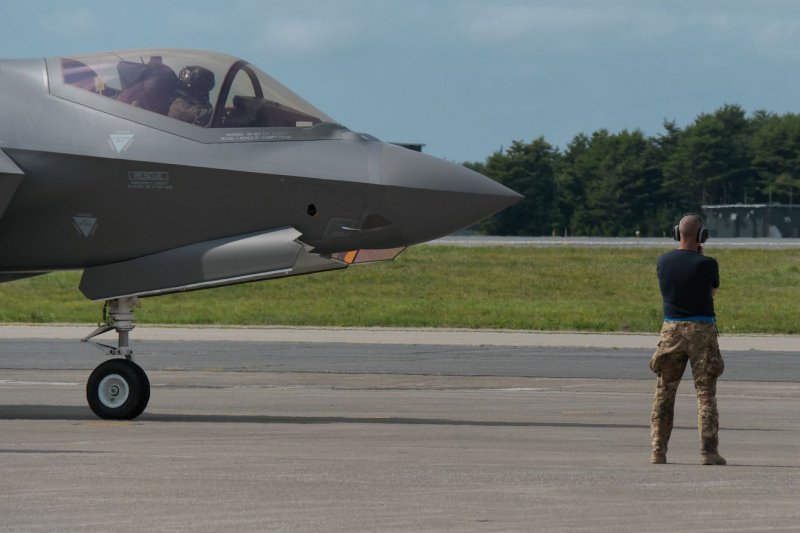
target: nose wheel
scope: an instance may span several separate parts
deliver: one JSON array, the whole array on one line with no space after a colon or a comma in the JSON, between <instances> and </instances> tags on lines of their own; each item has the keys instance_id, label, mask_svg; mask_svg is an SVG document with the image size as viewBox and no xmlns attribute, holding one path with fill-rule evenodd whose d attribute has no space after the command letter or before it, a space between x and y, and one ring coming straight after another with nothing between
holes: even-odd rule
<instances>
[{"instance_id":1,"label":"nose wheel","mask_svg":"<svg viewBox=\"0 0 800 533\"><path fill-rule=\"evenodd\" d=\"M148 404L150 393L150 385L149 380L141 367L132 361L125 359L111 359L101 364L92 372L87 383L86 393L89 406L96 415L105 419L127 420L134 419L142 413Z\"/></svg>"},{"instance_id":2,"label":"nose wheel","mask_svg":"<svg viewBox=\"0 0 800 533\"><path fill-rule=\"evenodd\" d=\"M86 393L89 406L96 415L105 419L128 420L136 418L145 410L150 397L150 382L143 369L133 361L133 351L130 347L129 333L134 327L133 308L140 305L137 297L109 300L104 309L104 322L91 334L81 341L89 342L109 355L125 357L107 360L96 368L88 379ZM94 337L114 329L118 334L117 346L108 345L90 341Z\"/></svg>"}]
</instances>

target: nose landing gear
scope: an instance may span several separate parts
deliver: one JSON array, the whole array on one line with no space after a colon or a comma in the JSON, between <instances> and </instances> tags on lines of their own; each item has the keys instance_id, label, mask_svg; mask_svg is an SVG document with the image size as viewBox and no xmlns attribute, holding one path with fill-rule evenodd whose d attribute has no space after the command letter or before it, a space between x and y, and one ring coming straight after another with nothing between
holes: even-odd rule
<instances>
[{"instance_id":1,"label":"nose landing gear","mask_svg":"<svg viewBox=\"0 0 800 533\"><path fill-rule=\"evenodd\" d=\"M150 393L150 385L148 377L140 366L133 362L133 351L130 347L129 333L135 327L133 309L141 305L137 297L126 297L107 301L104 311L104 323L81 341L90 343L110 355L123 356L124 359L110 359L99 365L88 378L86 393L89 406L96 415L105 419L127 420L134 419L142 413L148 404ZM94 337L115 329L119 336L117 346L108 345L91 341Z\"/></svg>"}]
</instances>

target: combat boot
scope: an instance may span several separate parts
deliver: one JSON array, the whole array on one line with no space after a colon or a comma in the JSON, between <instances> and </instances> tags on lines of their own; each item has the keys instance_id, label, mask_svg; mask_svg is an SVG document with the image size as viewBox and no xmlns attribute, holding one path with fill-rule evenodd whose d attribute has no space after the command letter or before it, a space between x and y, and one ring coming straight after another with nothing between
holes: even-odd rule
<instances>
[{"instance_id":1,"label":"combat boot","mask_svg":"<svg viewBox=\"0 0 800 533\"><path fill-rule=\"evenodd\" d=\"M651 454L651 463L654 464L664 464L667 462L665 453L653 452Z\"/></svg>"},{"instance_id":2,"label":"combat boot","mask_svg":"<svg viewBox=\"0 0 800 533\"><path fill-rule=\"evenodd\" d=\"M703 465L726 465L726 461L718 452L718 439L716 435L709 437L701 438L701 457Z\"/></svg>"},{"instance_id":3,"label":"combat boot","mask_svg":"<svg viewBox=\"0 0 800 533\"><path fill-rule=\"evenodd\" d=\"M702 453L701 456L703 465L726 465L726 460L718 453Z\"/></svg>"}]
</instances>

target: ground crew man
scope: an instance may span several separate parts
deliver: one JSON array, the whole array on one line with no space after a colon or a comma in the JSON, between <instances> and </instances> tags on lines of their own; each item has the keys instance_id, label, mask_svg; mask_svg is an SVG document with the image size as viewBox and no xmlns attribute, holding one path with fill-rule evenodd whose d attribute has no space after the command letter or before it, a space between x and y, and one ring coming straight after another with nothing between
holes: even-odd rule
<instances>
[{"instance_id":1,"label":"ground crew man","mask_svg":"<svg viewBox=\"0 0 800 533\"><path fill-rule=\"evenodd\" d=\"M673 425L674 406L677 389L688 361L691 365L698 402L698 427L700 435L702 465L725 465L726 461L718 452L718 413L716 401L716 381L725 368L718 346L713 297L720 283L717 260L702 254L702 244L708 235L701 218L693 213L684 216L673 230L673 237L680 242L678 248L660 256L657 262L657 273L663 301L664 321L658 346L650 361L650 369L658 375L651 420L652 463L666 463L667 447Z\"/></svg>"}]
</instances>

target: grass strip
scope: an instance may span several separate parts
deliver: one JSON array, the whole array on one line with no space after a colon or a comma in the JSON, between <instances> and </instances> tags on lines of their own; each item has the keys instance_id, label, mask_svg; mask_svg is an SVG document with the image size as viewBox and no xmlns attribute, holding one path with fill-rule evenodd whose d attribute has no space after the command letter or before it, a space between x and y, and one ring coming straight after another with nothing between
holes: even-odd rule
<instances>
[{"instance_id":1,"label":"grass strip","mask_svg":"<svg viewBox=\"0 0 800 533\"><path fill-rule=\"evenodd\" d=\"M138 323L189 324L496 328L548 330L656 332L663 317L655 270L655 258L667 249L639 248L498 247L472 248L441 246L419 246L409 249L394 262L359 266L340 271L145 299L143 308L137 311ZM715 302L721 332L800 334L800 250L714 249L711 245L707 252L719 260L722 283ZM80 272L61 272L0 285L0 322L80 323L97 322L103 304L85 300L77 289Z\"/></svg>"}]
</instances>

